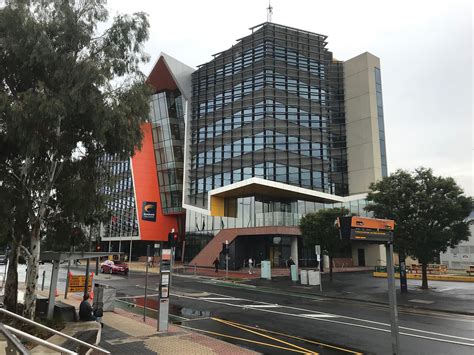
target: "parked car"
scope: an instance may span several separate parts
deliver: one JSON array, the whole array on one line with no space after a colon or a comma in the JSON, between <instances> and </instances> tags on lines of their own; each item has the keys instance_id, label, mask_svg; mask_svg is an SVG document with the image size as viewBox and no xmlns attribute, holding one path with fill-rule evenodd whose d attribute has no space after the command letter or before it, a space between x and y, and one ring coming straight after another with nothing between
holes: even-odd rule
<instances>
[{"instance_id":1,"label":"parked car","mask_svg":"<svg viewBox=\"0 0 474 355\"><path fill-rule=\"evenodd\" d=\"M128 275L129 270L128 266L125 262L121 261L115 261L107 260L100 264L101 265L100 269L102 273L107 273L111 274L116 273L123 273L124 275Z\"/></svg>"}]
</instances>

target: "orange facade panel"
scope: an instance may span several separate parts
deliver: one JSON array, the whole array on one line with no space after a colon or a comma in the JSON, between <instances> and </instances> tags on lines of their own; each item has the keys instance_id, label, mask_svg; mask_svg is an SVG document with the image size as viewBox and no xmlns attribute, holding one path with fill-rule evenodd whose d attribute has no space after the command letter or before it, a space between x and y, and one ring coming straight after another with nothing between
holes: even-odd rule
<instances>
[{"instance_id":1,"label":"orange facade panel","mask_svg":"<svg viewBox=\"0 0 474 355\"><path fill-rule=\"evenodd\" d=\"M171 216L163 215L161 205L155 155L153 144L151 123L144 123L142 126L143 138L141 150L135 152L135 155L131 158L133 182L135 193L140 240L153 241L167 241L168 235L172 228L178 231L178 225L176 216Z\"/></svg>"}]
</instances>

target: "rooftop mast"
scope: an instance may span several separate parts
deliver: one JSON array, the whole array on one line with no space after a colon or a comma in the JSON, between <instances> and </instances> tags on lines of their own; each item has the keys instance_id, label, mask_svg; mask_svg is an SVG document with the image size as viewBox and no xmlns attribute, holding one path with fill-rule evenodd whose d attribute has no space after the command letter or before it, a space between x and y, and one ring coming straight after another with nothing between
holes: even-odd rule
<instances>
[{"instance_id":1,"label":"rooftop mast","mask_svg":"<svg viewBox=\"0 0 474 355\"><path fill-rule=\"evenodd\" d=\"M272 21L273 7L272 8L270 0L269 1L269 5L267 9L267 22L271 22Z\"/></svg>"}]
</instances>

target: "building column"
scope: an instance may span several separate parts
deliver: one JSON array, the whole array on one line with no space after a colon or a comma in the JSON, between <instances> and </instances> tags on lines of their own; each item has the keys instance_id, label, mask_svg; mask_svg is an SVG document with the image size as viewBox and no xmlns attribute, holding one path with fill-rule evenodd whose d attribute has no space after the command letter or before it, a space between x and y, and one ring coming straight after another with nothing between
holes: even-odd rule
<instances>
[{"instance_id":1,"label":"building column","mask_svg":"<svg viewBox=\"0 0 474 355\"><path fill-rule=\"evenodd\" d=\"M298 238L297 236L293 236L291 242L291 256L297 267L298 267Z\"/></svg>"}]
</instances>

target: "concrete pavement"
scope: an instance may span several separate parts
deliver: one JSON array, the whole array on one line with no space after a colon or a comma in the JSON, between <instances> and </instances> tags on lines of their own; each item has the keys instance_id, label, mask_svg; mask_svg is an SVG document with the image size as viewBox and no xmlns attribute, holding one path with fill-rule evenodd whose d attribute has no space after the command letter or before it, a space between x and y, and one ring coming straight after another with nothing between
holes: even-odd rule
<instances>
[{"instance_id":1,"label":"concrete pavement","mask_svg":"<svg viewBox=\"0 0 474 355\"><path fill-rule=\"evenodd\" d=\"M244 355L257 353L232 344L181 327L177 325L170 324L168 333L157 333L157 327L156 320L148 317L144 323L142 316L127 311L122 309L116 308L114 312L105 312L103 319L104 326L102 329L101 340L98 345L114 354L224 354L240 354ZM60 301L73 305L78 309L81 298L79 294L74 294L65 300ZM99 354L95 352L91 354Z\"/></svg>"}]
</instances>

